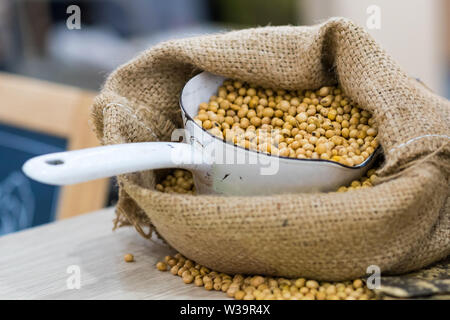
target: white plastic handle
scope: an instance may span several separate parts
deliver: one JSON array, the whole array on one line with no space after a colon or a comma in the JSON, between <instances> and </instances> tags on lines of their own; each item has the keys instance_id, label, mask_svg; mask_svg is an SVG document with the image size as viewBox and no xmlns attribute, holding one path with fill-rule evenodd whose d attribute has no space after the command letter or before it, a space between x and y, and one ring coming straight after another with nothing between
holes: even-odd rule
<instances>
[{"instance_id":1,"label":"white plastic handle","mask_svg":"<svg viewBox=\"0 0 450 320\"><path fill-rule=\"evenodd\" d=\"M201 150L197 150L189 144L183 143L159 142L147 142L145 143L135 143L111 145L72 151L48 154L32 158L25 163L22 169L27 176L40 182L53 185L68 185L128 173L151 169L174 168L182 168L200 170L207 170L211 162L203 156Z\"/></svg>"}]
</instances>

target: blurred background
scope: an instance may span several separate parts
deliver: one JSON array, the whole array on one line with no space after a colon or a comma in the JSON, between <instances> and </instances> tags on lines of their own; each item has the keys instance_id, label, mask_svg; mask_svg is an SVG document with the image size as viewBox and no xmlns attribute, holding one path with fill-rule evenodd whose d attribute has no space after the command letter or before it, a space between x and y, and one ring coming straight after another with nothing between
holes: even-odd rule
<instances>
[{"instance_id":1,"label":"blurred background","mask_svg":"<svg viewBox=\"0 0 450 320\"><path fill-rule=\"evenodd\" d=\"M19 168L27 158L40 154L95 145L96 141L87 126L88 110L93 97L111 71L144 50L164 40L250 27L273 25L301 25L318 23L332 16L343 16L352 19L368 30L411 76L418 78L434 91L450 98L450 0L273 0L99 0L84 1L46 0L0 0L0 117L0 231L0 235L59 219L73 216L113 204L116 199L116 190L113 183L106 181L71 187L60 188L42 185L25 178Z\"/></svg>"}]
</instances>

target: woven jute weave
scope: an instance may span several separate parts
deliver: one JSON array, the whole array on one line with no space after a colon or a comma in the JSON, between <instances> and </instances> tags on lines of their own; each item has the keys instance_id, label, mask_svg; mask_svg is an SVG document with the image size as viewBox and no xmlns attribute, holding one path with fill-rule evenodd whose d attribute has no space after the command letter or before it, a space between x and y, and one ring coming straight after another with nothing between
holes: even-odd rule
<instances>
[{"instance_id":1,"label":"woven jute weave","mask_svg":"<svg viewBox=\"0 0 450 320\"><path fill-rule=\"evenodd\" d=\"M299 276L327 280L341 280L364 276L369 265L378 265L384 274L396 274L418 269L447 256L450 252L450 207L449 194L450 158L450 103L407 75L393 60L363 29L346 19L334 18L321 24L309 27L265 27L165 42L144 52L132 61L120 67L109 76L93 107L93 122L96 133L102 144L128 143L150 141L168 141L173 129L182 127L178 102L181 90L187 80L202 70L271 88L308 89L339 83L347 95L364 108L373 113L379 128L379 140L386 158L379 172L382 181L375 186L344 193L298 194L247 197L197 196L156 192L154 188L157 173L149 171L118 176L120 190L116 225L132 224L143 236L154 230L174 248L189 258L218 271L233 273L262 274L290 277Z\"/></svg>"}]
</instances>

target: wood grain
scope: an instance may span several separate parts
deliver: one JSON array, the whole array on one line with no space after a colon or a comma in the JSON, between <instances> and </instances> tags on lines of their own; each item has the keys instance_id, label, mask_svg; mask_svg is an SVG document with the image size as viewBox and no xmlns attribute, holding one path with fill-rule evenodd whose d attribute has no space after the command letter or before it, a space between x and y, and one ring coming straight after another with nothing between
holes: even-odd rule
<instances>
[{"instance_id":1,"label":"wood grain","mask_svg":"<svg viewBox=\"0 0 450 320\"><path fill-rule=\"evenodd\" d=\"M0 73L0 95L2 98L0 112L0 121L14 126L26 128L61 137L66 137L70 135L73 115L75 107L78 103L83 90L76 88L64 86L48 82L4 73Z\"/></svg>"},{"instance_id":2,"label":"wood grain","mask_svg":"<svg viewBox=\"0 0 450 320\"><path fill-rule=\"evenodd\" d=\"M0 299L223 299L228 298L223 292L207 291L202 288L184 284L181 279L167 272L156 271L155 263L173 252L166 245L155 239L151 241L141 238L133 228L126 227L112 232L113 208L103 210L9 235L0 237ZM81 273L81 289L68 289L66 282L70 275L66 271L70 265L79 265ZM124 263L123 256L127 253L133 253L136 261L132 263Z\"/></svg>"}]
</instances>

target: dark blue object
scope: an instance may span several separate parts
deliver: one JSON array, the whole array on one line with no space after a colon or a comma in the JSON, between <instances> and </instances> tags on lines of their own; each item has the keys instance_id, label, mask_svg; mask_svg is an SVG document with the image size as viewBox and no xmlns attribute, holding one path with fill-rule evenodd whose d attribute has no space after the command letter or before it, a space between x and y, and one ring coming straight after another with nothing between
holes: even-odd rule
<instances>
[{"instance_id":1,"label":"dark blue object","mask_svg":"<svg viewBox=\"0 0 450 320\"><path fill-rule=\"evenodd\" d=\"M35 156L53 152L58 152L66 150L67 143L66 139L52 136L45 134L6 125L0 123L0 235L5 234L23 229L53 221L55 218L57 208L59 192L59 187L41 184L26 177L21 170L23 163L30 158Z\"/></svg>"}]
</instances>

